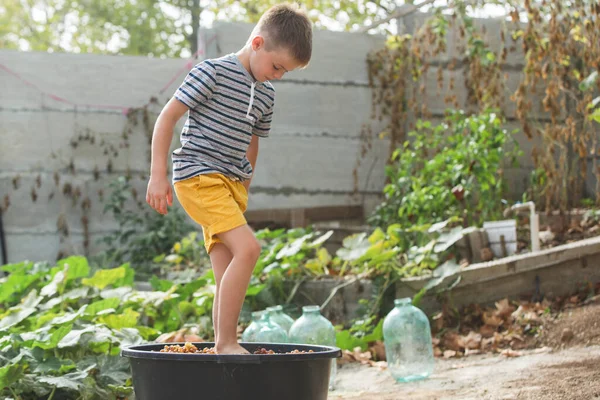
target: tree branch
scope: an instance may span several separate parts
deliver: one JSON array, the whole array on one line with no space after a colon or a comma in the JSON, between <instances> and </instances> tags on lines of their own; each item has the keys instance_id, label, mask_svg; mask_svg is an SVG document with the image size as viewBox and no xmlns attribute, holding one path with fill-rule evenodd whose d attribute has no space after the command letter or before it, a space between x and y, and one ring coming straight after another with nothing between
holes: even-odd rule
<instances>
[{"instance_id":1,"label":"tree branch","mask_svg":"<svg viewBox=\"0 0 600 400\"><path fill-rule=\"evenodd\" d=\"M396 8L396 10L387 17L377 21L368 26L363 27L358 30L358 32L366 32L377 27L381 25L389 22L394 19L403 17L411 14L417 11L424 6L434 3L435 0L426 0L416 5L404 5L400 7Z\"/></svg>"}]
</instances>

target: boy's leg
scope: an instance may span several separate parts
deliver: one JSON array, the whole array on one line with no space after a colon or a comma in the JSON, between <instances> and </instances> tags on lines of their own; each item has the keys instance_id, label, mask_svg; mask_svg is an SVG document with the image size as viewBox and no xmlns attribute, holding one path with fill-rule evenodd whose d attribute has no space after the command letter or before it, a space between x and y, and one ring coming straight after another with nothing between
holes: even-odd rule
<instances>
[{"instance_id":1,"label":"boy's leg","mask_svg":"<svg viewBox=\"0 0 600 400\"><path fill-rule=\"evenodd\" d=\"M218 238L225 244L233 256L230 263L223 274L219 290L218 321L218 341L215 346L218 354L239 353L248 353L245 349L237 343L237 329L238 319L253 270L261 252L261 248L251 229L247 224L222 233L217 234Z\"/></svg>"},{"instance_id":2,"label":"boy's leg","mask_svg":"<svg viewBox=\"0 0 600 400\"><path fill-rule=\"evenodd\" d=\"M231 261L233 256L227 247L222 243L215 243L209 254L214 274L216 287L212 310L214 334L216 344L218 337L218 332L219 298L221 281L224 273Z\"/></svg>"}]
</instances>

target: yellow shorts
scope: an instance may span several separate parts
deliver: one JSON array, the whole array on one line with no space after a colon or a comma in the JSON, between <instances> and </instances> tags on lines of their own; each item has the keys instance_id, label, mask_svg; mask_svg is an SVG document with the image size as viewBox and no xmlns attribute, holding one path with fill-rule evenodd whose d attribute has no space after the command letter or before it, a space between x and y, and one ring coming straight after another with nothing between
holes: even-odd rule
<instances>
[{"instance_id":1,"label":"yellow shorts","mask_svg":"<svg viewBox=\"0 0 600 400\"><path fill-rule=\"evenodd\" d=\"M174 186L177 198L188 215L196 222L202 226L206 250L209 254L215 244L221 242L216 235L246 224L247 222L243 214L247 210L248 194L242 182L233 180L221 174L214 173L195 176L181 181L175 182Z\"/></svg>"}]
</instances>

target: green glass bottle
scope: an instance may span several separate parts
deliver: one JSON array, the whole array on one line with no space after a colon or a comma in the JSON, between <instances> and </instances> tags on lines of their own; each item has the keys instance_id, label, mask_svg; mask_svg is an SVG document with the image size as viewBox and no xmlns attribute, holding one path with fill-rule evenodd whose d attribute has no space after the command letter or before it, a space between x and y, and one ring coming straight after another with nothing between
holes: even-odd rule
<instances>
[{"instance_id":1,"label":"green glass bottle","mask_svg":"<svg viewBox=\"0 0 600 400\"><path fill-rule=\"evenodd\" d=\"M312 305L302 307L303 315L296 320L291 327L289 333L289 338L291 343L320 345L331 346L336 346L336 334L335 329L329 320L322 316L318 305ZM332 360L329 384L331 390L333 387L337 369L337 364L335 359Z\"/></svg>"},{"instance_id":2,"label":"green glass bottle","mask_svg":"<svg viewBox=\"0 0 600 400\"><path fill-rule=\"evenodd\" d=\"M432 341L430 326L427 316L418 308L412 305L410 298L395 299L395 308L384 318L383 331L388 369L394 378L399 382L408 382L426 378L433 372L434 364Z\"/></svg>"},{"instance_id":3,"label":"green glass bottle","mask_svg":"<svg viewBox=\"0 0 600 400\"><path fill-rule=\"evenodd\" d=\"M260 328L256 333L255 338L255 342L266 343L288 343L288 335L286 331L280 326L271 320L268 312L263 312L259 320Z\"/></svg>"},{"instance_id":4,"label":"green glass bottle","mask_svg":"<svg viewBox=\"0 0 600 400\"><path fill-rule=\"evenodd\" d=\"M261 318L264 311L255 311L257 312L252 312L251 317L252 315L252 320L248 327L244 331L242 335L242 342L257 342L256 338L256 334L260 331L262 323L261 322Z\"/></svg>"},{"instance_id":5,"label":"green glass bottle","mask_svg":"<svg viewBox=\"0 0 600 400\"><path fill-rule=\"evenodd\" d=\"M281 326L288 334L291 327L295 320L283 312L283 308L280 304L276 306L268 307L266 309L269 315L270 320Z\"/></svg>"}]
</instances>

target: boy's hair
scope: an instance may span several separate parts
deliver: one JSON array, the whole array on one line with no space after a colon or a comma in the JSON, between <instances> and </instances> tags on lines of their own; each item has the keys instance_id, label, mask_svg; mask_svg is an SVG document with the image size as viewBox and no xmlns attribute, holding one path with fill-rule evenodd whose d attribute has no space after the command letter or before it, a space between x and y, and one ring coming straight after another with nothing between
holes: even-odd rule
<instances>
[{"instance_id":1,"label":"boy's hair","mask_svg":"<svg viewBox=\"0 0 600 400\"><path fill-rule=\"evenodd\" d=\"M267 10L261 17L253 33L263 33L268 39L266 42L267 50L271 51L275 48L284 48L288 50L293 58L304 67L309 63L312 53L312 24L307 16L298 6L285 3L276 5Z\"/></svg>"}]
</instances>

